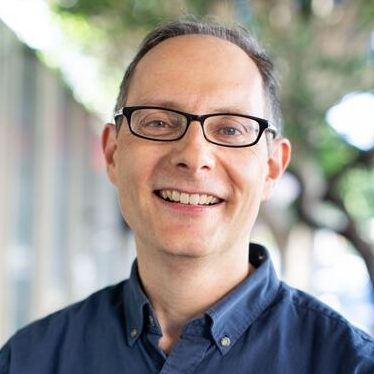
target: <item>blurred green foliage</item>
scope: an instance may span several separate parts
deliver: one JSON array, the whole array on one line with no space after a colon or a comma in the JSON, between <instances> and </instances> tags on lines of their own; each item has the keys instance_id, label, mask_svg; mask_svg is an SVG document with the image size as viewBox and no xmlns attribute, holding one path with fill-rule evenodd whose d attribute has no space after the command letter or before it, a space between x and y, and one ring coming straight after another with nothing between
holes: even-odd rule
<instances>
[{"instance_id":1,"label":"blurred green foliage","mask_svg":"<svg viewBox=\"0 0 374 374\"><path fill-rule=\"evenodd\" d=\"M374 196L373 192L374 178L374 170L365 168L353 168L344 175L341 182L342 194L344 197L344 201L347 208L357 220L363 221L368 220L373 217L374 207Z\"/></svg>"}]
</instances>

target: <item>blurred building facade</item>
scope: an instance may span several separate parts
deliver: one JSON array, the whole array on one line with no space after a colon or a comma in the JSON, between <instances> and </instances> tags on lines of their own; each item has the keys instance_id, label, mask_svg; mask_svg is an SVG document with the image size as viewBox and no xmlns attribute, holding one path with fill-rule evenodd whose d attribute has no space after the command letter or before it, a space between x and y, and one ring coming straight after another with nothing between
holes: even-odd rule
<instances>
[{"instance_id":1,"label":"blurred building facade","mask_svg":"<svg viewBox=\"0 0 374 374\"><path fill-rule=\"evenodd\" d=\"M10 30L0 20L0 345L18 328L32 320L61 307L108 283L125 276L133 256L131 241L126 251L126 235L121 228L115 193L106 179L99 138L100 121L77 103L56 72L50 70L38 59L35 52L22 44Z\"/></svg>"}]
</instances>

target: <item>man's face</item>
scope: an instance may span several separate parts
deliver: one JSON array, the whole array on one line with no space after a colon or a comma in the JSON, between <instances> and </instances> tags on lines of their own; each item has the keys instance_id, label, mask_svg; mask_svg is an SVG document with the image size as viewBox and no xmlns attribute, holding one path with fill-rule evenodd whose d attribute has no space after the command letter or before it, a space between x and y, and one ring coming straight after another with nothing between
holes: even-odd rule
<instances>
[{"instance_id":1,"label":"man's face","mask_svg":"<svg viewBox=\"0 0 374 374\"><path fill-rule=\"evenodd\" d=\"M125 119L117 137L112 127L108 125L103 136L104 151L107 160L109 177L118 189L120 204L123 215L134 233L138 251L155 251L179 256L196 257L226 253L247 247L250 233L258 212L261 201L268 197L273 183L280 175L284 167L269 157L265 136L254 146L246 148L228 148L208 143L204 137L199 122L192 122L183 139L171 142L157 142L138 138L131 134ZM227 112L247 114L267 118L266 109L261 76L254 62L237 46L229 42L209 36L190 35L172 38L161 43L146 54L138 64L129 89L127 106L146 105L162 106L196 114ZM172 193L176 197L182 194L182 202L171 202L161 197ZM206 204L213 199L214 204ZM193 204L184 204L186 200Z\"/></svg>"}]
</instances>

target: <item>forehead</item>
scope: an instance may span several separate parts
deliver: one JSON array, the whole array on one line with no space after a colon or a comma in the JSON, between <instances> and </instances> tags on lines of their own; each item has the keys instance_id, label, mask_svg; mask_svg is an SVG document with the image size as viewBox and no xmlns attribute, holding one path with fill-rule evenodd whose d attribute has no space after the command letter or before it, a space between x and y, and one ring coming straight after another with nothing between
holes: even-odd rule
<instances>
[{"instance_id":1,"label":"forehead","mask_svg":"<svg viewBox=\"0 0 374 374\"><path fill-rule=\"evenodd\" d=\"M245 102L255 101L254 105L259 106L258 100L263 101L263 90L261 76L256 65L246 52L236 45L228 41L216 37L204 35L187 35L170 38L162 42L152 49L139 61L130 85L128 97L128 105L137 104L147 104L158 103L159 98L166 101L188 101L188 105L196 106L198 102L202 104L213 100L224 101L229 106L243 106Z\"/></svg>"}]
</instances>

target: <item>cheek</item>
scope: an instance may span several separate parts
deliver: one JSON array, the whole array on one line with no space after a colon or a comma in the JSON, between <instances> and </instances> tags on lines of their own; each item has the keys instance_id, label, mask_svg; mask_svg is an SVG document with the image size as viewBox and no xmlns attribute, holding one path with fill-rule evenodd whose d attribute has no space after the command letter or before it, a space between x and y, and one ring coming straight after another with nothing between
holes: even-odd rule
<instances>
[{"instance_id":1,"label":"cheek","mask_svg":"<svg viewBox=\"0 0 374 374\"><path fill-rule=\"evenodd\" d=\"M141 175L140 171L145 168L141 165L143 158L141 154L141 147L137 146L137 141L127 134L121 138L118 144L118 151L116 155L116 160L117 174L119 178L119 188L126 188L137 181Z\"/></svg>"},{"instance_id":2,"label":"cheek","mask_svg":"<svg viewBox=\"0 0 374 374\"><path fill-rule=\"evenodd\" d=\"M139 162L139 158L135 151L137 149L132 146L131 142L127 142L122 140L119 144L115 158L116 184L118 192L118 196L122 213L127 222L128 220L128 214L133 210L132 206L137 202L137 190L136 186L142 184L140 179L141 175L139 172L140 168L138 164Z\"/></svg>"},{"instance_id":3,"label":"cheek","mask_svg":"<svg viewBox=\"0 0 374 374\"><path fill-rule=\"evenodd\" d=\"M232 173L232 179L234 182L235 186L244 199L243 202L247 202L252 203L252 200L262 193L266 178L267 172L267 165L266 158L262 152L255 152L255 150L250 149L243 156L238 158L231 163L236 167L230 169L234 171Z\"/></svg>"},{"instance_id":4,"label":"cheek","mask_svg":"<svg viewBox=\"0 0 374 374\"><path fill-rule=\"evenodd\" d=\"M235 168L231 168L232 172L230 176L233 193L231 220L237 225L238 234L236 235L240 236L243 230L244 235L251 231L259 210L263 197L263 191L266 185L267 165L266 158L251 151L246 153L244 157L237 159L235 163Z\"/></svg>"},{"instance_id":5,"label":"cheek","mask_svg":"<svg viewBox=\"0 0 374 374\"><path fill-rule=\"evenodd\" d=\"M118 175L117 181L118 195L121 211L124 218L131 227L131 215L133 202L137 201L135 194L136 188L135 190L133 186L137 178L135 171L136 171L136 166L133 170L134 163L130 162L126 156L120 158L120 160L117 164L118 170L117 177Z\"/></svg>"},{"instance_id":6,"label":"cheek","mask_svg":"<svg viewBox=\"0 0 374 374\"><path fill-rule=\"evenodd\" d=\"M251 233L254 223L257 217L262 198L262 192L265 184L266 174L266 163L256 155L246 153L246 157L238 158L235 163L231 163L236 166L230 168L231 172L229 176L232 192L232 198L229 207L229 213L227 217L230 228L235 239L233 240L247 240L248 235Z\"/></svg>"},{"instance_id":7,"label":"cheek","mask_svg":"<svg viewBox=\"0 0 374 374\"><path fill-rule=\"evenodd\" d=\"M121 145L121 150L118 154L117 161L117 174L118 178L117 185L120 195L121 205L137 206L146 204L146 202L152 189L152 182L154 174L157 169L157 163L159 158L156 151L148 146L143 146L142 141L138 142L136 138L135 141L125 141ZM130 209L126 206L126 210Z\"/></svg>"}]
</instances>

